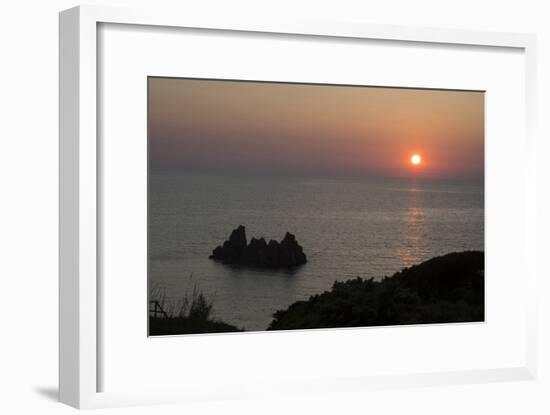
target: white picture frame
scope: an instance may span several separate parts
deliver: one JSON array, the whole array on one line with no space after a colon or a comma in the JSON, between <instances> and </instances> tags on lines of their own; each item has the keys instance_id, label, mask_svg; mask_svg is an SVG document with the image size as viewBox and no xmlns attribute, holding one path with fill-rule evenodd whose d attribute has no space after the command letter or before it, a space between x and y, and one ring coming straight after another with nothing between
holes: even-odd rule
<instances>
[{"instance_id":1,"label":"white picture frame","mask_svg":"<svg viewBox=\"0 0 550 415\"><path fill-rule=\"evenodd\" d=\"M98 356L98 289L97 285L98 219L98 195L97 102L97 26L102 23L232 31L248 33L293 34L306 36L390 40L394 41L511 48L521 50L525 59L525 123L526 166L532 166L526 171L524 195L526 202L524 222L526 243L524 248L535 261L535 159L536 137L535 133L536 37L526 34L498 33L339 22L303 21L248 21L245 15L237 20L214 16L206 17L192 14L180 15L159 9L145 11L95 6L79 6L60 13L60 346L59 392L61 401L74 407L87 408L203 400L233 397L251 397L265 394L264 386L249 384L246 389L227 387L216 396L177 389L119 392L98 392L98 370L101 360ZM300 381L301 393L324 393L328 391L357 390L368 387L465 383L527 379L536 377L536 270L533 264L525 269L525 281L529 298L525 310L526 328L526 350L524 363L513 367L430 373L412 373L405 375L370 376L319 381ZM272 388L272 394L294 394L296 383Z\"/></svg>"}]
</instances>

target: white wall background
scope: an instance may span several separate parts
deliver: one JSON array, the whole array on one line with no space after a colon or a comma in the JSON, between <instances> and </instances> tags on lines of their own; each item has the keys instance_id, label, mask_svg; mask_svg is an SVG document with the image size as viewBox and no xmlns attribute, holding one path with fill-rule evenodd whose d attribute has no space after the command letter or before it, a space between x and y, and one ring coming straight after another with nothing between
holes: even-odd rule
<instances>
[{"instance_id":1,"label":"white wall background","mask_svg":"<svg viewBox=\"0 0 550 415\"><path fill-rule=\"evenodd\" d=\"M58 11L77 4L69 0L2 2L0 30L0 182L1 186L0 221L0 413L68 413L74 411L56 402L57 386L57 289L58 105ZM317 0L221 1L127 1L105 1L89 3L180 8L194 7L206 14L247 14L251 17L265 13L285 19L294 16L425 26L537 33L539 37L539 133L542 138L538 149L539 223L540 230L538 242L542 252L550 252L550 243L546 236L550 229L550 133L550 124L546 118L550 113L550 12L547 0L445 0L323 1ZM550 306L547 300L550 296L549 273L545 271L546 259L540 257L540 375L537 381L509 383L374 391L369 389L362 395L338 395L315 398L297 398L274 402L263 401L198 404L191 407L171 406L98 411L98 413L198 413L280 414L314 412L322 414L343 413L392 413L453 414L484 413L513 414L523 413L536 414L550 413Z\"/></svg>"}]
</instances>

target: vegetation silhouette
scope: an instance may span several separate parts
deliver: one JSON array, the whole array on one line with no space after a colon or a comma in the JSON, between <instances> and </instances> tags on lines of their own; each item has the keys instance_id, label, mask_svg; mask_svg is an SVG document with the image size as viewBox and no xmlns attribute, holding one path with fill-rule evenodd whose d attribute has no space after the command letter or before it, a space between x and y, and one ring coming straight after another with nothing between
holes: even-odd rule
<instances>
[{"instance_id":1,"label":"vegetation silhouette","mask_svg":"<svg viewBox=\"0 0 550 415\"><path fill-rule=\"evenodd\" d=\"M275 330L397 325L436 323L471 322L484 321L484 253L479 251L467 251L458 253L452 253L431 259L418 265L403 270L381 280L356 278L343 282L335 282L331 290L311 297L306 301L299 301L292 304L285 310L278 310L267 330Z\"/></svg>"},{"instance_id":2,"label":"vegetation silhouette","mask_svg":"<svg viewBox=\"0 0 550 415\"><path fill-rule=\"evenodd\" d=\"M277 311L267 330L281 330L321 328L355 327L484 321L484 253L480 251L466 251L437 257L403 270L380 280L356 278L341 282L335 281L331 290L312 296L307 300L293 303L287 309ZM190 295L186 294L181 300L179 305L168 308L165 294L158 289L152 289L149 301L155 303L154 314L149 316L149 332L150 336L165 335L234 332L244 330L212 317L213 305L195 285Z\"/></svg>"},{"instance_id":3,"label":"vegetation silhouette","mask_svg":"<svg viewBox=\"0 0 550 415\"><path fill-rule=\"evenodd\" d=\"M149 300L150 304L154 304L154 308L149 310L149 336L165 335L192 334L230 332L243 331L243 330L212 317L213 303L207 299L203 293L195 285L191 295L186 294L180 301L179 307L168 307L165 294L159 288L153 288L150 294Z\"/></svg>"}]
</instances>

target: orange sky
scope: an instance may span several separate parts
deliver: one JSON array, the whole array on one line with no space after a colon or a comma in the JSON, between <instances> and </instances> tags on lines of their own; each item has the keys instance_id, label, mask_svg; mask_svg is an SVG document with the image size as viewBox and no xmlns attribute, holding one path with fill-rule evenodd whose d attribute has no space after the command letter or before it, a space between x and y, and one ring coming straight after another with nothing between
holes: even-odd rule
<instances>
[{"instance_id":1,"label":"orange sky","mask_svg":"<svg viewBox=\"0 0 550 415\"><path fill-rule=\"evenodd\" d=\"M149 157L151 170L197 170L203 172L232 172L270 174L286 173L397 176L419 175L437 178L482 179L484 167L484 92L359 87L161 78L149 78ZM412 168L409 158L414 153L420 154L423 161L420 166Z\"/></svg>"}]
</instances>

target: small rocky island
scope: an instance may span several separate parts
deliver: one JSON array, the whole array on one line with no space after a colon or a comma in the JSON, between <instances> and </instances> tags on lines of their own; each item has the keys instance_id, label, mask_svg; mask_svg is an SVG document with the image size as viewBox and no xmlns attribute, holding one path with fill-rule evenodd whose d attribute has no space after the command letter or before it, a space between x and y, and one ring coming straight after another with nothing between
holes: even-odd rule
<instances>
[{"instance_id":1,"label":"small rocky island","mask_svg":"<svg viewBox=\"0 0 550 415\"><path fill-rule=\"evenodd\" d=\"M281 242L270 240L268 244L264 238L257 239L253 237L248 244L247 242L245 226L239 225L239 227L233 230L229 238L222 245L215 248L212 254L209 258L224 264L273 269L282 268L293 268L306 263L307 259L302 247L298 243L294 235L287 232Z\"/></svg>"}]
</instances>

